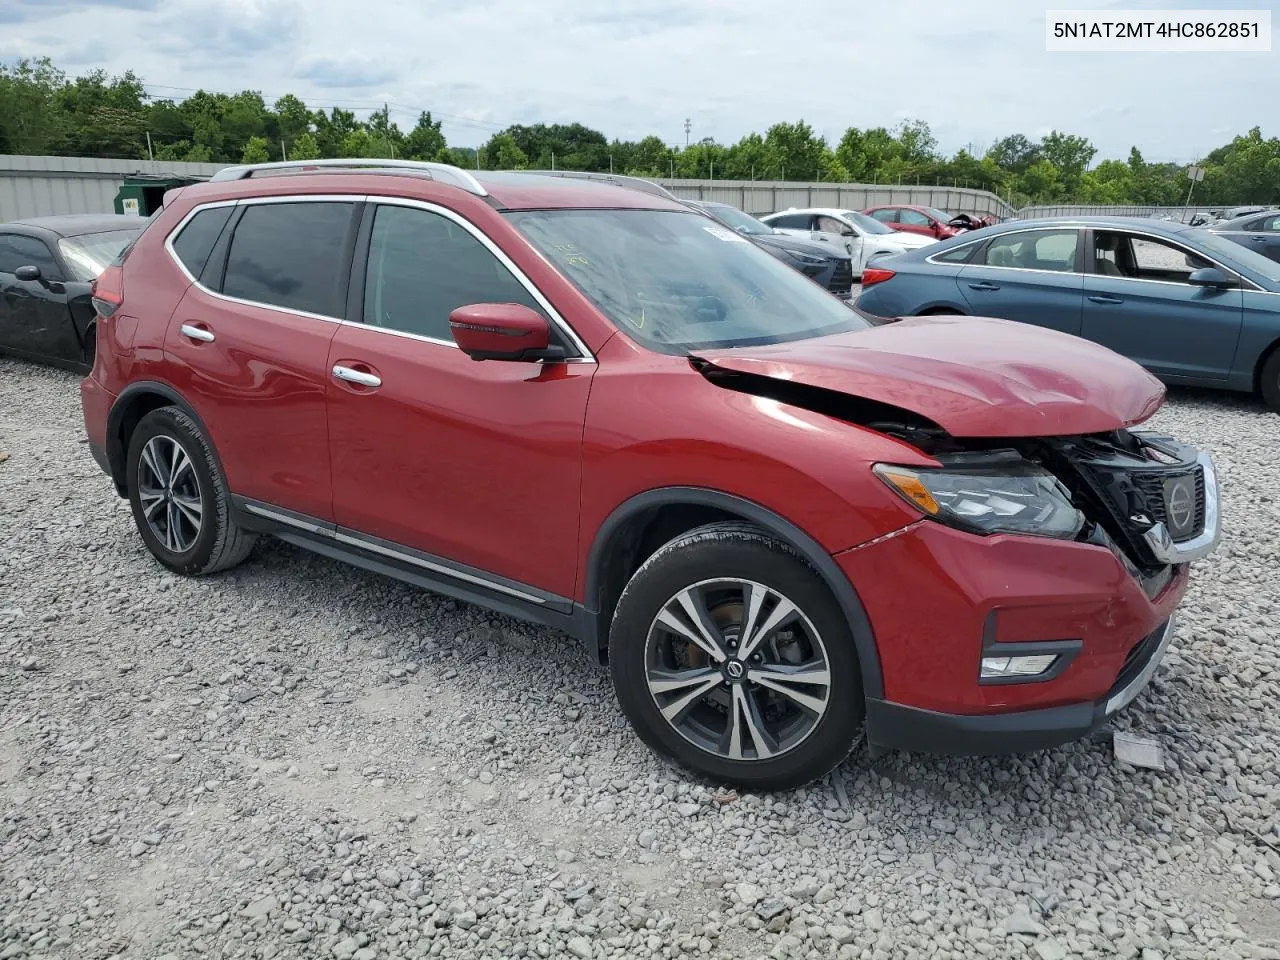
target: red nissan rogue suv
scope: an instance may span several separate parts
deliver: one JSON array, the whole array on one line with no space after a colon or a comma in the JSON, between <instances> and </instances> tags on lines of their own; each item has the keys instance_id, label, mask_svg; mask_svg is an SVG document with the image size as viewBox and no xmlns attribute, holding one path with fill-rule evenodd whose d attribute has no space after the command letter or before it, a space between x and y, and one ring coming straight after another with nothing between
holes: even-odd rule
<instances>
[{"instance_id":1,"label":"red nissan rogue suv","mask_svg":"<svg viewBox=\"0 0 1280 960\"><path fill-rule=\"evenodd\" d=\"M609 664L620 705L646 744L705 776L754 788L786 788L825 774L865 735L873 749L987 753L1040 748L1083 735L1130 702L1159 666L1193 562L1218 542L1218 489L1211 458L1168 437L1132 430L1163 402L1163 386L1131 361L1082 339L1018 323L953 316L876 322L654 184L600 175L474 174L442 164L359 160L236 167L174 193L130 249L96 281L98 351L81 393L91 451L131 506L142 539L161 565L183 574L210 574L243 561L260 533L565 632Z\"/></svg>"}]
</instances>

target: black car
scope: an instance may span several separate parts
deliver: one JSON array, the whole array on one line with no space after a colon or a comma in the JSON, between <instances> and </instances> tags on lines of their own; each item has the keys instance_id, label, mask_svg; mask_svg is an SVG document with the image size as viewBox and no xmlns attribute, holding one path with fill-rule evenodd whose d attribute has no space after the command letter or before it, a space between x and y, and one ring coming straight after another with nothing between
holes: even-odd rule
<instances>
[{"instance_id":1,"label":"black car","mask_svg":"<svg viewBox=\"0 0 1280 960\"><path fill-rule=\"evenodd\" d=\"M851 258L847 255L832 253L829 246L783 233L763 222L728 204L708 201L684 201L686 205L706 214L725 226L747 237L778 259L804 274L834 294L844 299L851 297L854 272Z\"/></svg>"},{"instance_id":2,"label":"black car","mask_svg":"<svg viewBox=\"0 0 1280 960\"><path fill-rule=\"evenodd\" d=\"M92 367L95 345L95 312L90 300L90 283L141 231L148 221L136 216L112 215L70 215L18 220L0 224L0 351L84 372Z\"/></svg>"},{"instance_id":3,"label":"black car","mask_svg":"<svg viewBox=\"0 0 1280 960\"><path fill-rule=\"evenodd\" d=\"M1280 210L1257 210L1234 219L1216 223L1209 227L1210 231L1273 260L1280 261Z\"/></svg>"}]
</instances>

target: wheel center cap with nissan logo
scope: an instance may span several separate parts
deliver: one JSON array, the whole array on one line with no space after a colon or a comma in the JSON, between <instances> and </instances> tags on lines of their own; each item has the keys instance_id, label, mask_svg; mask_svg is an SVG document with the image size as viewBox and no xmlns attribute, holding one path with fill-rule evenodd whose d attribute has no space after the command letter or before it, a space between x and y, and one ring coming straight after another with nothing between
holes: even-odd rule
<instances>
[{"instance_id":1,"label":"wheel center cap with nissan logo","mask_svg":"<svg viewBox=\"0 0 1280 960\"><path fill-rule=\"evenodd\" d=\"M745 674L745 666L740 660L732 659L726 662L725 669L730 680L741 680Z\"/></svg>"},{"instance_id":2,"label":"wheel center cap with nissan logo","mask_svg":"<svg viewBox=\"0 0 1280 960\"><path fill-rule=\"evenodd\" d=\"M1195 517L1195 503L1194 482L1191 477L1181 477L1167 480L1165 484L1165 500L1168 530L1174 538L1191 533Z\"/></svg>"}]
</instances>

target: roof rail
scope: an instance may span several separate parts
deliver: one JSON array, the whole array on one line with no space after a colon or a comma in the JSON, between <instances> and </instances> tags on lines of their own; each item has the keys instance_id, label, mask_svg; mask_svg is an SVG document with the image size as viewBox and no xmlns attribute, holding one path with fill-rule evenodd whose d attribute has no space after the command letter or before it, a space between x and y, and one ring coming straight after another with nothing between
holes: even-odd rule
<instances>
[{"instance_id":1,"label":"roof rail","mask_svg":"<svg viewBox=\"0 0 1280 960\"><path fill-rule=\"evenodd\" d=\"M449 164L411 160L371 158L331 158L310 160L280 161L255 164L229 166L215 172L210 179L214 181L226 181L250 178L260 171L308 170L318 168L335 170L370 168L375 173L378 169L417 172L437 181L450 183L480 197L488 196L488 190L468 171Z\"/></svg>"},{"instance_id":2,"label":"roof rail","mask_svg":"<svg viewBox=\"0 0 1280 960\"><path fill-rule=\"evenodd\" d=\"M599 172L552 170L522 170L513 172L551 176L573 179L598 180L678 202L679 198L659 184L642 178Z\"/></svg>"}]
</instances>

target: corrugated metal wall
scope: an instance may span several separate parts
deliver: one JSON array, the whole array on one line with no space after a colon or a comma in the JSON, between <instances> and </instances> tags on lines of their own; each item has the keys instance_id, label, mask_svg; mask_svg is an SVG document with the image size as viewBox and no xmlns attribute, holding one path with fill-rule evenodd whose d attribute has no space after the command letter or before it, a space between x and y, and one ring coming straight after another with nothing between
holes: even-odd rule
<instances>
[{"instance_id":1,"label":"corrugated metal wall","mask_svg":"<svg viewBox=\"0 0 1280 960\"><path fill-rule=\"evenodd\" d=\"M225 165L175 162L131 161L68 157L44 157L0 155L0 221L36 216L89 213L112 213L115 196L125 176L133 173L172 174L208 176Z\"/></svg>"},{"instance_id":2,"label":"corrugated metal wall","mask_svg":"<svg viewBox=\"0 0 1280 960\"><path fill-rule=\"evenodd\" d=\"M757 216L793 207L833 207L857 210L887 204L929 205L952 213L993 214L1000 216L1034 217L1096 215L1149 216L1155 214L1181 216L1181 207L1060 205L1027 207L1016 211L994 193L973 189L918 186L747 181L663 179L658 181L682 199L709 200L731 204ZM0 155L0 221L43 215L113 212L113 200L124 177L132 173L173 174L208 176L226 165L218 164Z\"/></svg>"}]
</instances>

